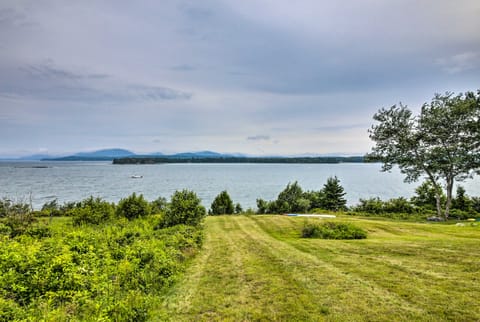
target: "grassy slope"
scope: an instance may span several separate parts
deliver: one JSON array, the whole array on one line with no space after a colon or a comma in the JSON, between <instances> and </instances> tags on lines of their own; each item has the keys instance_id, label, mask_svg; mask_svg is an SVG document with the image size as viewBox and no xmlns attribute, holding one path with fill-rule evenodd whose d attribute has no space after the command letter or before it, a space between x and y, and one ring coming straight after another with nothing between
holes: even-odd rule
<instances>
[{"instance_id":1,"label":"grassy slope","mask_svg":"<svg viewBox=\"0 0 480 322\"><path fill-rule=\"evenodd\" d=\"M461 227L433 224L422 224L352 219L346 218L341 220L353 222L370 232L367 240L340 241L302 239L298 236L305 219L277 216L222 216L208 218L206 222L206 237L204 248L194 261L184 278L166 297L158 309L158 319L169 317L172 321L193 320L283 320L374 321L413 320L436 321L444 320L471 321L480 320L480 275L480 227Z\"/></svg>"}]
</instances>

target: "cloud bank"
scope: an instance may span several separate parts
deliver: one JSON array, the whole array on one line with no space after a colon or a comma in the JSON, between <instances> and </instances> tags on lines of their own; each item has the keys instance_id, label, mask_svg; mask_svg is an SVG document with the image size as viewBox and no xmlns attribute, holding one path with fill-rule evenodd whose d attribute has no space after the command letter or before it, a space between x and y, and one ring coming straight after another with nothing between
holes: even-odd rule
<instances>
[{"instance_id":1,"label":"cloud bank","mask_svg":"<svg viewBox=\"0 0 480 322\"><path fill-rule=\"evenodd\" d=\"M285 0L141 1L137 3L100 2L8 1L0 3L0 136L9 138L0 145L0 156L48 150L54 152L112 147L128 148L137 152L201 150L263 154L327 153L338 152L355 154L368 152L370 145L367 132L375 110L401 101L416 109L436 92L477 90L480 86L480 3L474 0L434 1L393 0L389 1L349 0L340 2L304 0L294 4Z\"/></svg>"}]
</instances>

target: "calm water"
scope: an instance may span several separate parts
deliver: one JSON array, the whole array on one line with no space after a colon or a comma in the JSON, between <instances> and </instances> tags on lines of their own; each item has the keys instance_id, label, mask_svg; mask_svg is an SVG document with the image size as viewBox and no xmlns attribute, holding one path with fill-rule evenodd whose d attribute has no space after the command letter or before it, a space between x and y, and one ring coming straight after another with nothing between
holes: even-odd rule
<instances>
[{"instance_id":1,"label":"calm water","mask_svg":"<svg viewBox=\"0 0 480 322\"><path fill-rule=\"evenodd\" d=\"M15 200L27 200L32 195L34 208L40 208L44 203L57 198L61 204L66 201L78 201L91 195L101 197L109 201L116 202L134 192L141 193L150 201L162 196L168 199L175 190L190 189L197 193L205 206L209 207L214 197L223 190L227 190L235 202L240 202L244 208L255 207L257 197L268 200L275 199L278 194L290 182L297 181L306 190L320 190L329 176L337 175L345 189L348 205L356 204L360 198L365 198L379 196L384 199L402 196L411 197L419 183L411 185L403 183L403 176L397 171L390 173L380 172L380 164L210 164L169 164L147 165L113 165L109 162L0 162L0 198L5 197ZM462 183L469 195L480 195L480 178ZM132 179L133 175L144 176L139 179Z\"/></svg>"}]
</instances>

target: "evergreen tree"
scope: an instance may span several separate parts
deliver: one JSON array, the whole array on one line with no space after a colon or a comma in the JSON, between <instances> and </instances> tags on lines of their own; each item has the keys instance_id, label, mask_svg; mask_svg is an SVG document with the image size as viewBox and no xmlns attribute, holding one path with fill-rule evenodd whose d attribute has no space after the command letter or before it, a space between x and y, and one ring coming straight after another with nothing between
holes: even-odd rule
<instances>
[{"instance_id":1,"label":"evergreen tree","mask_svg":"<svg viewBox=\"0 0 480 322\"><path fill-rule=\"evenodd\" d=\"M328 210L338 211L346 208L346 199L344 198L345 194L344 189L340 184L340 181L336 176L328 178L322 190L323 196L324 196L323 207Z\"/></svg>"},{"instance_id":2,"label":"evergreen tree","mask_svg":"<svg viewBox=\"0 0 480 322\"><path fill-rule=\"evenodd\" d=\"M453 208L463 211L467 211L470 210L471 206L471 202L470 198L466 195L466 191L462 186L458 186L457 189L456 193L456 197L453 201Z\"/></svg>"}]
</instances>

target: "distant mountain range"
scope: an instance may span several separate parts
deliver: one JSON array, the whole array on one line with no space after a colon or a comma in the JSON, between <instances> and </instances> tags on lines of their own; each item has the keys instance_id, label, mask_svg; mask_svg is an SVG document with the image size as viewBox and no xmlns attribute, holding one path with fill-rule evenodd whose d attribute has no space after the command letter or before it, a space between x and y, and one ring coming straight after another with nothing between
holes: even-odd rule
<instances>
[{"instance_id":1,"label":"distant mountain range","mask_svg":"<svg viewBox=\"0 0 480 322\"><path fill-rule=\"evenodd\" d=\"M308 154L285 156L280 155L262 156L251 156L239 153L234 153L228 154L209 151L187 152L172 154L169 155L159 152L144 154L137 154L131 151L124 149L114 148L112 149L105 149L88 152L79 152L71 155L63 156L57 156L45 154L37 154L16 158L10 158L10 160L35 161L111 161L119 159L128 159L132 160L143 159L156 159L158 160L167 159L174 162L177 160L181 162L192 159L198 162L213 160L213 161L226 159L230 160L261 160L268 159L273 161L284 158L292 159L288 161L306 159L318 158L325 159L323 158L340 157L348 160L348 156L340 154L328 154L323 155L317 154Z\"/></svg>"},{"instance_id":2,"label":"distant mountain range","mask_svg":"<svg viewBox=\"0 0 480 322\"><path fill-rule=\"evenodd\" d=\"M166 155L160 152L145 154L137 154L131 151L123 149L106 149L90 152L83 152L68 156L56 157L43 156L37 159L29 158L24 158L24 160L60 161L112 161L113 159L124 158L137 158L160 157L180 159L201 158L215 158L239 156L241 154L223 154L210 151L188 152Z\"/></svg>"}]
</instances>

